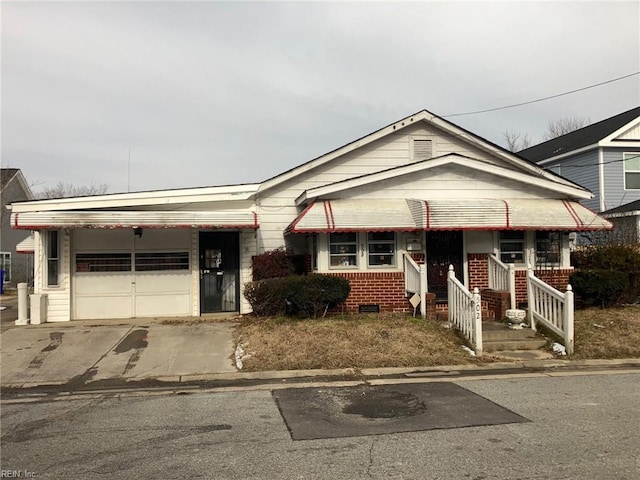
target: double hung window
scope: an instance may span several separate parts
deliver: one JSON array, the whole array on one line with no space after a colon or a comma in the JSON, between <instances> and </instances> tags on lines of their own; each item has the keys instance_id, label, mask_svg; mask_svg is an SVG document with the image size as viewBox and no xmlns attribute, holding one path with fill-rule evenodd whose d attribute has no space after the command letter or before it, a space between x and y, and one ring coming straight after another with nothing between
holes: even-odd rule
<instances>
[{"instance_id":1,"label":"double hung window","mask_svg":"<svg viewBox=\"0 0 640 480\"><path fill-rule=\"evenodd\" d=\"M357 267L357 262L358 258L357 251L357 233L353 232L346 233L330 233L329 236L330 262L330 267L339 268Z\"/></svg>"},{"instance_id":2,"label":"double hung window","mask_svg":"<svg viewBox=\"0 0 640 480\"><path fill-rule=\"evenodd\" d=\"M501 231L499 240L500 254L500 260L504 263L524 264L525 240L525 231Z\"/></svg>"}]
</instances>

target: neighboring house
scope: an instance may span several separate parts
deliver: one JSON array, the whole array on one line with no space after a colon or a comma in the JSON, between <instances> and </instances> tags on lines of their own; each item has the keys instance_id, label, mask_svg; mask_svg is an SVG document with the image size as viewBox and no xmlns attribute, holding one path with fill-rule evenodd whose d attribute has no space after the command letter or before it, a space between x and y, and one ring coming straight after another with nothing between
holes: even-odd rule
<instances>
[{"instance_id":1,"label":"neighboring house","mask_svg":"<svg viewBox=\"0 0 640 480\"><path fill-rule=\"evenodd\" d=\"M469 288L488 288L490 263L501 260L516 264L517 302L526 302L526 264L532 265L548 282L565 289L571 269L569 261L569 232L611 228L610 223L577 203L592 198L590 191L511 153L443 119L423 110L259 184L116 194L13 203L12 223L19 229L35 230L36 272L35 291L48 296L48 321L79 319L203 314L224 311L247 313L251 310L243 295L244 283L251 280L251 256L286 245L297 254L308 255L308 270L342 276L350 280L351 292L345 306L349 312L374 307L387 312L410 310L405 279L412 262L426 264L430 306L446 298L447 268L454 265L457 278Z\"/></svg>"},{"instance_id":2,"label":"neighboring house","mask_svg":"<svg viewBox=\"0 0 640 480\"><path fill-rule=\"evenodd\" d=\"M640 244L640 200L637 200L601 213L603 217L608 219L614 224L614 228L610 233L608 238L616 243L631 244Z\"/></svg>"},{"instance_id":3,"label":"neighboring house","mask_svg":"<svg viewBox=\"0 0 640 480\"><path fill-rule=\"evenodd\" d=\"M29 252L15 248L30 235L28 231L13 229L10 223L10 213L4 206L17 202L34 199L33 195L20 169L10 168L1 168L0 173L0 197L1 201L0 210L1 225L0 236L0 267L4 272L4 281L6 286L14 286L18 283L30 281L33 269L33 251Z\"/></svg>"},{"instance_id":4,"label":"neighboring house","mask_svg":"<svg viewBox=\"0 0 640 480\"><path fill-rule=\"evenodd\" d=\"M608 212L630 202L640 200L640 106L628 111L518 152L519 155L592 191L595 197L584 200L580 203L597 212ZM620 217L610 217L616 225Z\"/></svg>"}]
</instances>

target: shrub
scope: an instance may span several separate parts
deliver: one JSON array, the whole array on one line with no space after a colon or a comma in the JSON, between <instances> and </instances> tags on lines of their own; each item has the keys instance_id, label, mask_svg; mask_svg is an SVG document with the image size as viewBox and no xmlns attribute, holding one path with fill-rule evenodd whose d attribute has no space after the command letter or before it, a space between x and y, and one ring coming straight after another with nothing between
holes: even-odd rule
<instances>
[{"instance_id":1,"label":"shrub","mask_svg":"<svg viewBox=\"0 0 640 480\"><path fill-rule=\"evenodd\" d=\"M622 296L622 300L633 302L640 296L640 250L637 245L613 244L604 244L602 245L594 245L582 248L572 253L572 258L573 264L577 269L594 270L613 270L625 273L628 279L629 284Z\"/></svg>"},{"instance_id":2,"label":"shrub","mask_svg":"<svg viewBox=\"0 0 640 480\"><path fill-rule=\"evenodd\" d=\"M290 314L303 313L316 319L321 312L323 316L328 309L345 301L350 291L349 281L341 277L318 274L312 274L305 276L292 276L267 279L246 283L245 288L245 296L251 305L254 313L259 316L268 316L282 314Z\"/></svg>"},{"instance_id":3,"label":"shrub","mask_svg":"<svg viewBox=\"0 0 640 480\"><path fill-rule=\"evenodd\" d=\"M245 284L244 296L250 304L255 315L262 316L271 316L284 314L287 309L286 298L286 294L283 290L283 285L282 278L273 278L249 282Z\"/></svg>"},{"instance_id":4,"label":"shrub","mask_svg":"<svg viewBox=\"0 0 640 480\"><path fill-rule=\"evenodd\" d=\"M629 289L629 279L626 273L614 270L595 269L593 270L583 270L573 273L570 278L570 282L576 294L580 296L584 303L589 306L610 306L618 302L626 291Z\"/></svg>"},{"instance_id":5,"label":"shrub","mask_svg":"<svg viewBox=\"0 0 640 480\"><path fill-rule=\"evenodd\" d=\"M347 279L341 277L319 274L313 274L306 276L288 277L292 284L287 290L289 294L288 300L290 301L295 311L301 311L316 319L320 313L324 316L327 310L332 307L342 303L346 300L350 291L350 285Z\"/></svg>"},{"instance_id":6,"label":"shrub","mask_svg":"<svg viewBox=\"0 0 640 480\"><path fill-rule=\"evenodd\" d=\"M296 274L296 266L294 262L294 254L288 249L282 247L254 256L252 259L253 281L257 281L267 279L291 276Z\"/></svg>"}]
</instances>

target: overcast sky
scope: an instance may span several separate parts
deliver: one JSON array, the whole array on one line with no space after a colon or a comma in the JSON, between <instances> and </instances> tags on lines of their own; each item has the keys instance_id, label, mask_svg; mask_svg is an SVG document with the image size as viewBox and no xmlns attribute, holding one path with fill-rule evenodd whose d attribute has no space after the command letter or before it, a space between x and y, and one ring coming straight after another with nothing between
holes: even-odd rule
<instances>
[{"instance_id":1,"label":"overcast sky","mask_svg":"<svg viewBox=\"0 0 640 480\"><path fill-rule=\"evenodd\" d=\"M2 19L2 166L20 168L36 191L61 181L79 185L107 184L111 193L117 192L258 182L305 162L424 108L439 115L491 108L541 98L640 71L640 1L623 2L384 2L378 3L116 2L32 3L3 1L0 7ZM556 99L485 114L452 117L448 119L502 146L504 130L528 132L537 144L549 120L569 116L588 117L592 123L640 105L640 77L636 76Z\"/></svg>"}]
</instances>

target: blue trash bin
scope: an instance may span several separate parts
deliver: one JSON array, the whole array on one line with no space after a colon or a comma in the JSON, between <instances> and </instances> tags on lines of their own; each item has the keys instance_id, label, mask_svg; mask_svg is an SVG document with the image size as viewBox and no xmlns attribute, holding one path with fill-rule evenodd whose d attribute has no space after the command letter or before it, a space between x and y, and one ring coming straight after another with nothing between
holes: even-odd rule
<instances>
[{"instance_id":1,"label":"blue trash bin","mask_svg":"<svg viewBox=\"0 0 640 480\"><path fill-rule=\"evenodd\" d=\"M0 294L4 294L4 273L5 273L3 269L0 269Z\"/></svg>"}]
</instances>

